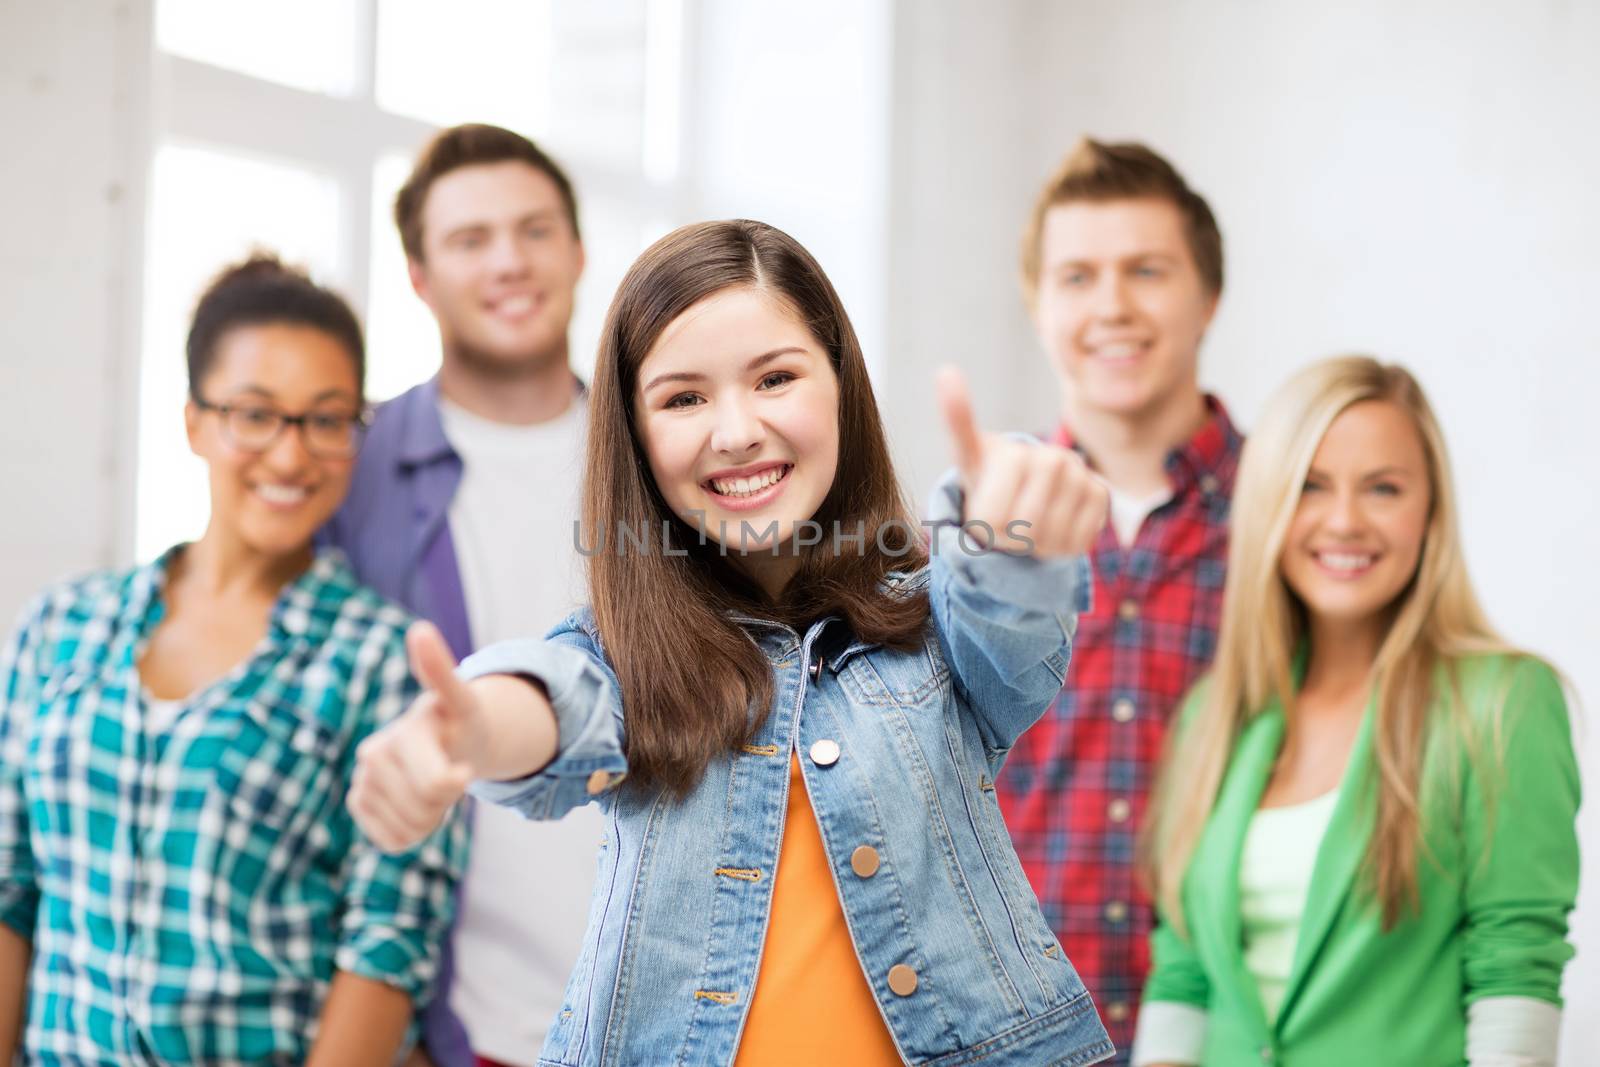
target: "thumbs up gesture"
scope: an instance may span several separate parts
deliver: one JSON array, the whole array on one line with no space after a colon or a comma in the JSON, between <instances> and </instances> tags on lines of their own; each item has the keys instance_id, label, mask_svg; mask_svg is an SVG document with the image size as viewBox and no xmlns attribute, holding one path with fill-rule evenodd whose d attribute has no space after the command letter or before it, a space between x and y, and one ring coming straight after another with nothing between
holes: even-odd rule
<instances>
[{"instance_id":1,"label":"thumbs up gesture","mask_svg":"<svg viewBox=\"0 0 1600 1067\"><path fill-rule=\"evenodd\" d=\"M979 431L964 376L953 368L945 368L936 379L938 398L953 445L965 492L963 523L967 536L1001 550L1047 558L1083 554L1091 548L1107 518L1109 502L1107 490L1075 452L1059 446L1018 441Z\"/></svg>"},{"instance_id":2,"label":"thumbs up gesture","mask_svg":"<svg viewBox=\"0 0 1600 1067\"><path fill-rule=\"evenodd\" d=\"M408 630L406 642L412 671L425 690L405 712L360 744L347 805L361 830L381 848L393 852L412 847L435 830L475 776L474 754L481 750L486 730L478 696L454 674L454 659L437 628L426 622L417 622Z\"/></svg>"}]
</instances>

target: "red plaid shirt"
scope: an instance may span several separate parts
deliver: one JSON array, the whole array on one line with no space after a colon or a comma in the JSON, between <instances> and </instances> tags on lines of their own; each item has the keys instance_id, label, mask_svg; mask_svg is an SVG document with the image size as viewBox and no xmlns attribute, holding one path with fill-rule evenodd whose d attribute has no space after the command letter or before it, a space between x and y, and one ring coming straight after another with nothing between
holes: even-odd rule
<instances>
[{"instance_id":1,"label":"red plaid shirt","mask_svg":"<svg viewBox=\"0 0 1600 1067\"><path fill-rule=\"evenodd\" d=\"M1242 440L1219 401L1207 397L1210 417L1192 439L1169 454L1164 464L1174 495L1145 519L1132 546L1122 547L1108 523L1091 554L1094 576L1094 609L1080 617L1065 686L1043 718L1017 741L996 784L1005 819L1044 913L1095 1001L1122 1059L1131 1045L1138 999L1148 970L1152 904L1135 879L1135 844L1169 718L1187 689L1210 664L1216 644L1225 574L1229 507ZM1070 433L1061 428L1053 440L1072 447Z\"/></svg>"}]
</instances>

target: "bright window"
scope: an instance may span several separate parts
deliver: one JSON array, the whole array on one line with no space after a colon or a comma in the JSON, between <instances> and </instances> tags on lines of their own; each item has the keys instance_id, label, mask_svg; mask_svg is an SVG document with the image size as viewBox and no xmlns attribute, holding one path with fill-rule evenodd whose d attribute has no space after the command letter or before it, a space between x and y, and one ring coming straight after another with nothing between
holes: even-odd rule
<instances>
[{"instance_id":1,"label":"bright window","mask_svg":"<svg viewBox=\"0 0 1600 1067\"><path fill-rule=\"evenodd\" d=\"M587 375L610 294L643 245L675 223L683 195L679 156L684 0L612 0L598 4L527 0L280 0L272 5L198 0L156 0L154 143L147 216L134 551L141 561L203 530L208 504L202 465L188 453L181 424L185 382L183 341L194 303L208 278L255 247L271 249L349 297L368 330L368 396L381 401L431 376L440 362L437 326L410 287L391 207L415 153L438 126L474 120L503 125L534 138L568 169L578 190L588 264L577 298L572 335L573 366Z\"/></svg>"},{"instance_id":2,"label":"bright window","mask_svg":"<svg viewBox=\"0 0 1600 1067\"><path fill-rule=\"evenodd\" d=\"M144 358L140 386L140 463L135 545L139 559L147 559L180 540L193 539L203 532L208 508L204 466L188 450L182 417L187 385L185 346L189 318L198 295L221 267L243 258L255 247L269 248L320 277L338 276L340 252L336 238L340 215L339 190L333 179L300 166L208 149L170 145L159 150L154 163L148 226L160 239L147 242L145 260Z\"/></svg>"},{"instance_id":3,"label":"bright window","mask_svg":"<svg viewBox=\"0 0 1600 1067\"><path fill-rule=\"evenodd\" d=\"M433 0L378 0L377 63L374 91L379 108L444 127L470 121L506 126L536 138L546 135L550 94L552 13L550 0L521 0L511 5L498 0L456 0L446 5Z\"/></svg>"},{"instance_id":4,"label":"bright window","mask_svg":"<svg viewBox=\"0 0 1600 1067\"><path fill-rule=\"evenodd\" d=\"M400 154L382 158L374 168L370 244L371 281L367 319L368 364L367 371L367 393L373 398L390 398L437 372L441 358L438 328L429 310L411 288L405 255L393 222L392 202L411 169L411 159Z\"/></svg>"},{"instance_id":5,"label":"bright window","mask_svg":"<svg viewBox=\"0 0 1600 1067\"><path fill-rule=\"evenodd\" d=\"M336 95L348 95L357 89L357 42L362 30L360 23L366 6L364 0L275 0L271 3L242 3L235 0L159 0L156 7L156 42L161 51L295 88Z\"/></svg>"}]
</instances>

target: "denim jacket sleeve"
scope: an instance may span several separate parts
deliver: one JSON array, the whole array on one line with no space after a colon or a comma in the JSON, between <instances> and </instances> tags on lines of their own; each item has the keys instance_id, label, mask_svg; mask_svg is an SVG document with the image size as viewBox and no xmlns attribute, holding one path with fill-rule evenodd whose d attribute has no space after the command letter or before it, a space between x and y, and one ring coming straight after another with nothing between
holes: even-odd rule
<instances>
[{"instance_id":1,"label":"denim jacket sleeve","mask_svg":"<svg viewBox=\"0 0 1600 1067\"><path fill-rule=\"evenodd\" d=\"M958 689L965 695L985 743L995 758L1003 756L1025 729L1037 721L1061 689L1079 614L1089 609L1093 588L1086 556L1045 559L981 549L959 529L965 501L957 472L951 471L935 489L927 518L933 527L930 602L942 649Z\"/></svg>"},{"instance_id":2,"label":"denim jacket sleeve","mask_svg":"<svg viewBox=\"0 0 1600 1067\"><path fill-rule=\"evenodd\" d=\"M597 639L582 623L586 611L568 619L542 640L519 640L497 643L474 654L461 663L458 674L466 680L492 674L514 674L534 677L545 686L558 721L557 753L550 763L532 775L508 781L475 781L469 791L479 799L509 807L532 819L557 819L584 803L609 795L626 774L623 719L618 682L600 651Z\"/></svg>"}]
</instances>

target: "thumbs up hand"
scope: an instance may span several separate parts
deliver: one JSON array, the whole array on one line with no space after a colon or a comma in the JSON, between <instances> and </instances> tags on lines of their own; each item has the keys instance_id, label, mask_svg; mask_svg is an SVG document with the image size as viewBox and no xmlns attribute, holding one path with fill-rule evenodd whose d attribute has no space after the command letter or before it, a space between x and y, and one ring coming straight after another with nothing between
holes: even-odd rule
<instances>
[{"instance_id":1,"label":"thumbs up hand","mask_svg":"<svg viewBox=\"0 0 1600 1067\"><path fill-rule=\"evenodd\" d=\"M360 828L376 845L390 852L412 847L433 832L476 774L488 733L479 699L468 685L454 674L454 659L438 630L427 622L417 622L408 630L406 644L413 673L425 688L407 710L358 746L356 765L347 805Z\"/></svg>"},{"instance_id":2,"label":"thumbs up hand","mask_svg":"<svg viewBox=\"0 0 1600 1067\"><path fill-rule=\"evenodd\" d=\"M979 431L964 376L952 367L943 369L935 380L939 401L953 445L965 492L963 523L967 536L1000 550L1048 558L1088 553L1105 522L1109 504L1108 492L1076 453L1056 445L1023 442Z\"/></svg>"}]
</instances>

